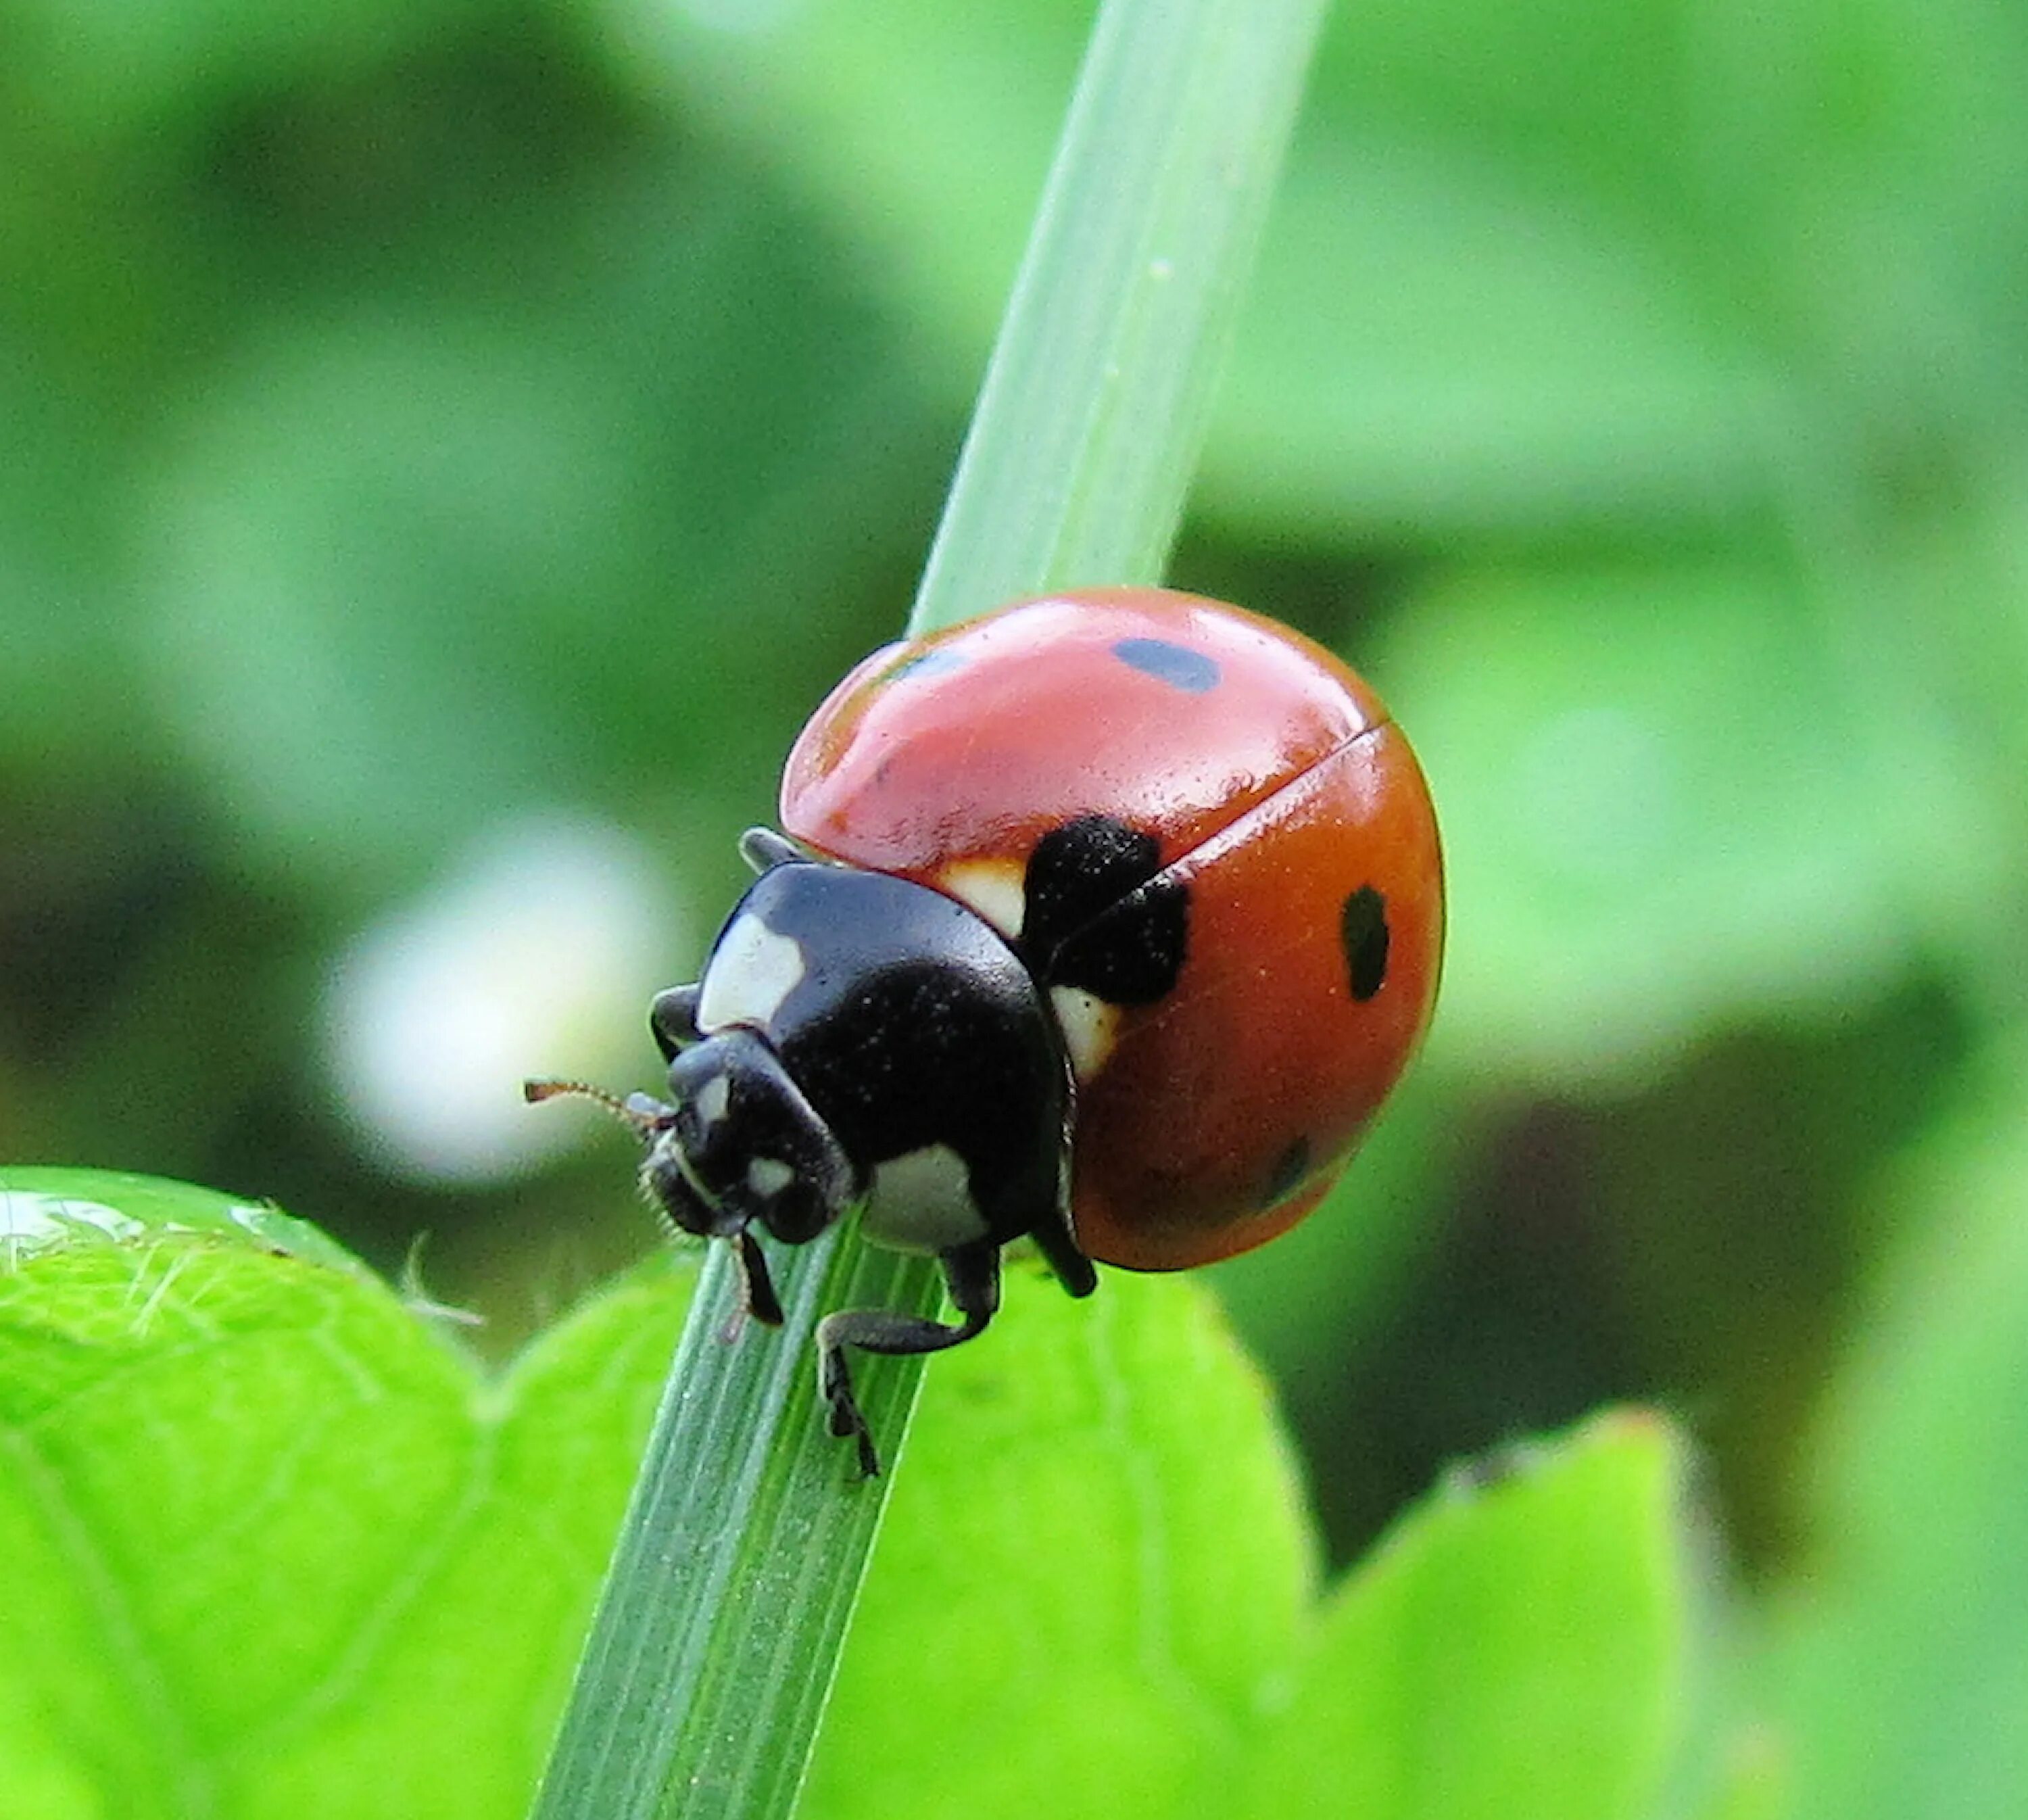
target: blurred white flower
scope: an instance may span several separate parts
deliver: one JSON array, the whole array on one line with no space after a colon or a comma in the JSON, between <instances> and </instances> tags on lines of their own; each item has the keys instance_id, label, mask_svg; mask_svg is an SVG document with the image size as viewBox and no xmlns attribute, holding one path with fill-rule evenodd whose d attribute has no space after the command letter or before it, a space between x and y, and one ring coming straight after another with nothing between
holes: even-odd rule
<instances>
[{"instance_id":1,"label":"blurred white flower","mask_svg":"<svg viewBox=\"0 0 2028 1820\"><path fill-rule=\"evenodd\" d=\"M379 1160L400 1174L471 1184L509 1178L583 1139L587 1119L524 1104L520 1083L528 1076L583 1078L626 1089L651 1070L644 1015L652 992L673 982L688 938L671 879L632 834L588 816L553 814L516 819L487 834L414 901L391 908L359 933L335 963L328 986L325 1025L330 1064L342 1104Z\"/></svg>"}]
</instances>

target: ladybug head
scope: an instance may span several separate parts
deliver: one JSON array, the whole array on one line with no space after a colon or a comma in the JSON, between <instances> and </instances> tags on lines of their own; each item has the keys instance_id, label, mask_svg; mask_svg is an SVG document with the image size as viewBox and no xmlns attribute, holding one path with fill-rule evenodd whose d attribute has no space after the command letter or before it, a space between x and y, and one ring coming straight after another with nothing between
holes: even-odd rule
<instances>
[{"instance_id":1,"label":"ladybug head","mask_svg":"<svg viewBox=\"0 0 2028 1820\"><path fill-rule=\"evenodd\" d=\"M637 1093L624 1099L579 1081L538 1080L526 1082L525 1096L532 1103L566 1094L588 1097L603 1105L635 1130L647 1147L640 1175L643 1187L675 1228L700 1237L745 1239L754 1225L786 1243L806 1242L843 1215L864 1189L842 1146L763 1038L749 1029L734 1027L675 1052L669 1068L669 1104Z\"/></svg>"},{"instance_id":2,"label":"ladybug head","mask_svg":"<svg viewBox=\"0 0 2028 1820\"><path fill-rule=\"evenodd\" d=\"M845 1212L860 1192L856 1173L841 1146L764 1039L749 1030L735 1027L679 1051L669 1068L670 1105L659 1108L640 1126L649 1147L642 1167L643 1184L679 1228L705 1237L735 1237L756 1224L782 1241L796 1244L811 1239Z\"/></svg>"}]
</instances>

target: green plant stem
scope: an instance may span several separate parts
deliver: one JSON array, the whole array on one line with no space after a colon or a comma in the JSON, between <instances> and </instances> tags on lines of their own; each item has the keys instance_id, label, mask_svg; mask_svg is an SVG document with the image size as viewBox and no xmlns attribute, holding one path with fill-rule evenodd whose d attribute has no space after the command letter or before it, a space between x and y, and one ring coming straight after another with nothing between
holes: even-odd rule
<instances>
[{"instance_id":1,"label":"green plant stem","mask_svg":"<svg viewBox=\"0 0 2028 1820\"><path fill-rule=\"evenodd\" d=\"M1022 596L1075 585L1156 582L1165 568L1323 15L1323 0L1116 0L1103 7L909 625L916 633L955 623Z\"/></svg>"},{"instance_id":2,"label":"green plant stem","mask_svg":"<svg viewBox=\"0 0 2028 1820\"><path fill-rule=\"evenodd\" d=\"M1322 0L1106 0L909 625L915 631L953 623L1009 599L1073 583L1155 580L1166 559L1321 17ZM823 1309L857 1302L931 1312L941 1301L934 1264L872 1252L836 1231L792 1256L775 1252L785 1326L724 1343L738 1308L730 1260L712 1258L679 1348L535 1812L539 1820L697 1820L718 1814L768 1820L792 1809L878 1528L889 1479L856 1482L850 1449L824 1434L812 1374L813 1327ZM923 1361L880 1359L860 1367L860 1400L892 1470L898 1463Z\"/></svg>"},{"instance_id":3,"label":"green plant stem","mask_svg":"<svg viewBox=\"0 0 2028 1820\"><path fill-rule=\"evenodd\" d=\"M735 1272L722 1248L709 1261L677 1352L566 1717L535 1810L540 1816L785 1815L791 1809L880 1513L879 1481L860 1485L852 1452L826 1434L811 1367L816 1322L825 1308L849 1303L904 1306L912 1260L848 1244L836 1228L802 1249L777 1276L786 1320L778 1335L750 1330L726 1343L741 1321ZM861 1374L861 1404L878 1433L899 1433L914 1382L897 1374Z\"/></svg>"}]
</instances>

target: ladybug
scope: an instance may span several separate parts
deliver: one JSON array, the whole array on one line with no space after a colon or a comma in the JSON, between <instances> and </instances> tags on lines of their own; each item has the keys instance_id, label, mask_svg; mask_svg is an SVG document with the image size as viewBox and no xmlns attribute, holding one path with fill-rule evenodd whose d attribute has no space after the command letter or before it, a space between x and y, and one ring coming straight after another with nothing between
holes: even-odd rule
<instances>
[{"instance_id":1,"label":"ladybug","mask_svg":"<svg viewBox=\"0 0 2028 1820\"><path fill-rule=\"evenodd\" d=\"M1184 1268L1239 1254L1286 1230L1315 1206L1353 1152L1427 1025L1438 981L1443 912L1438 837L1427 787L1408 742L1368 686L1330 653L1286 627L1234 607L1168 590L1118 588L1056 594L876 652L839 683L795 741L780 787L781 832L750 830L741 849L759 876L720 930L698 982L657 995L649 1021L669 1066L667 1104L636 1094L622 1108L647 1145L642 1182L677 1229L735 1243L750 1312L771 1323L782 1317L756 1230L795 1245L856 1209L868 1241L939 1258L957 1322L872 1308L831 1312L818 1326L820 1382L834 1434L855 1438L862 1472L878 1472L878 1452L853 1395L847 1352L930 1353L974 1337L997 1310L1001 1248L1027 1237L1073 1297L1094 1291L1096 1261L1143 1271ZM577 1087L536 1082L531 1099Z\"/></svg>"}]
</instances>

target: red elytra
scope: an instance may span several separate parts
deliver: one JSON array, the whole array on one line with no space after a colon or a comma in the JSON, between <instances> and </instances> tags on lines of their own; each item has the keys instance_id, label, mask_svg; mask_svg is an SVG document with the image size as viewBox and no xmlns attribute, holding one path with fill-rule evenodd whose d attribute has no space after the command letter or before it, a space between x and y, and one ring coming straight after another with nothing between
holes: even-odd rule
<instances>
[{"instance_id":1,"label":"red elytra","mask_svg":"<svg viewBox=\"0 0 2028 1820\"><path fill-rule=\"evenodd\" d=\"M1187 888L1188 938L1173 989L1153 1004L1067 1012L1095 1032L1081 1047L1073 1145L1073 1213L1079 1245L1097 1260L1143 1271L1186 1267L1237 1254L1272 1239L1311 1211L1353 1153L1427 1026L1437 986L1444 922L1440 847L1428 791L1409 745L1369 687L1330 653L1283 626L1232 606L1164 590L1109 588L1050 596L874 653L840 682L798 738L783 774L780 808L786 831L822 854L946 890L1018 936L1023 869L1042 835L1082 816L1108 815L1157 839L1164 878Z\"/></svg>"}]
</instances>

